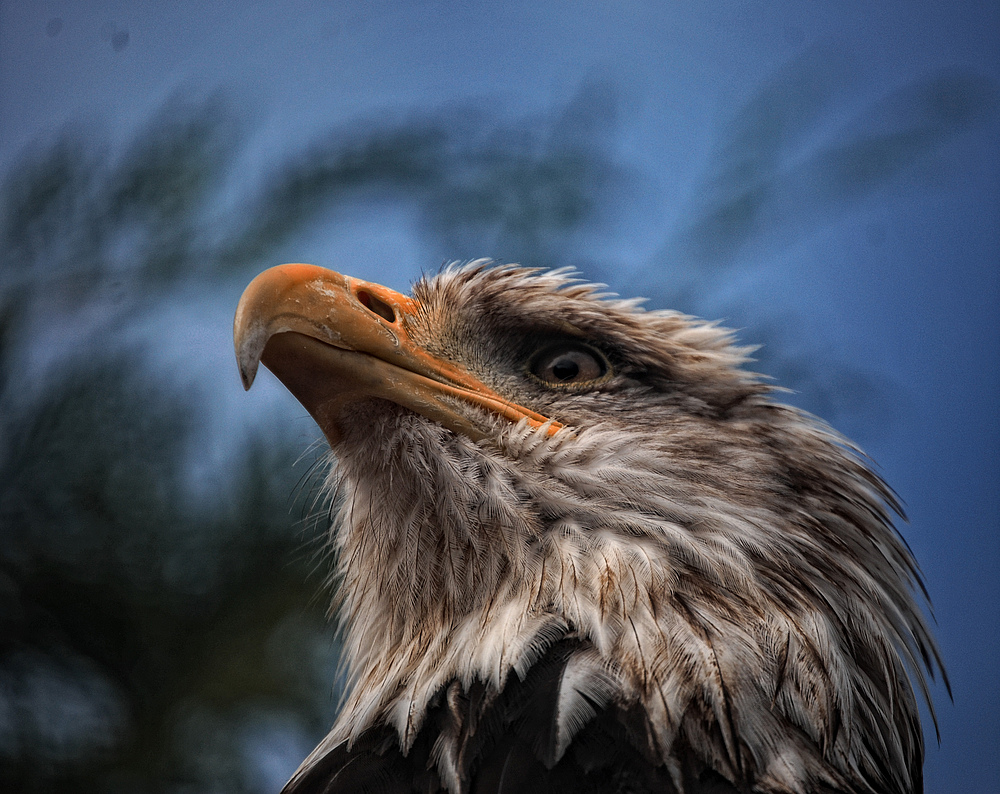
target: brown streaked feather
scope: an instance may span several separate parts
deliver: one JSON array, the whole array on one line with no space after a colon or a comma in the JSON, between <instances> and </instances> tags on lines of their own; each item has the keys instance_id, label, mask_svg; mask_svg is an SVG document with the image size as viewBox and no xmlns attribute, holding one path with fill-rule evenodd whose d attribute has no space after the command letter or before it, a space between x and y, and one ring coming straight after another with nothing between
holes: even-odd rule
<instances>
[{"instance_id":1,"label":"brown streaked feather","mask_svg":"<svg viewBox=\"0 0 1000 794\"><path fill-rule=\"evenodd\" d=\"M332 531L349 690L337 723L287 786L289 794L353 791L613 791L907 794L921 792L922 739L913 683L927 699L926 674L940 668L938 653L912 589L922 587L914 558L891 524L899 509L893 494L855 447L816 418L773 401L770 386L743 368L750 350L735 346L728 330L670 311L643 311L635 301L615 300L561 273L478 263L424 279L393 319L393 330L426 360L439 360L529 417L547 417L561 426L509 421L483 405L441 398L434 411L459 415L453 426L478 428L472 436L455 431L384 395L354 401L334 417L336 470L329 483L345 495ZM587 389L550 388L528 375L526 361L553 340L582 340L607 358L610 374Z\"/></svg>"}]
</instances>

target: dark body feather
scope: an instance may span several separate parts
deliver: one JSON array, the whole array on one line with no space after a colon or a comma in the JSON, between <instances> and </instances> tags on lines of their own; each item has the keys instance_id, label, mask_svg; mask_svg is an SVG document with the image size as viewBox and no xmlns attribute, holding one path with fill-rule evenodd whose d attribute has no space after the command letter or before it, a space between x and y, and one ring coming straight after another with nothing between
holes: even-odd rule
<instances>
[{"instance_id":1,"label":"dark body feather","mask_svg":"<svg viewBox=\"0 0 1000 794\"><path fill-rule=\"evenodd\" d=\"M466 691L457 680L450 683L431 700L425 723L407 754L400 752L398 734L386 725L367 730L350 749L343 743L285 789L283 794L433 794L446 791L432 761L436 753L454 753L470 794L549 794L553 792L578 792L582 794L680 794L665 767L649 749L652 738L642 708L602 707L576 735L568 750L558 757L556 745L560 683L574 654L592 651L589 643L574 638L557 641L529 670L525 679L512 681L498 694L490 694L487 686L478 681ZM681 767L685 794L737 794L738 789L697 761L694 753L678 753L688 762Z\"/></svg>"}]
</instances>

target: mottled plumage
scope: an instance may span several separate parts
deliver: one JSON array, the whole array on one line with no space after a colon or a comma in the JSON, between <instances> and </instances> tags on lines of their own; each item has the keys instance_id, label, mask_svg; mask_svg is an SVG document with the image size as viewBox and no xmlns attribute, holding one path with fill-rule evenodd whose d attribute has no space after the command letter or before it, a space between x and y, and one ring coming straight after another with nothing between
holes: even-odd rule
<instances>
[{"instance_id":1,"label":"mottled plumage","mask_svg":"<svg viewBox=\"0 0 1000 794\"><path fill-rule=\"evenodd\" d=\"M336 566L336 609L343 626L347 696L334 728L287 785L286 792L419 791L805 792L920 792L923 745L911 676L926 697L924 671L939 666L937 651L911 589L920 582L913 558L891 523L895 497L849 443L815 418L772 400L772 388L743 368L747 352L714 324L609 298L561 273L475 263L420 281L409 303L357 295L384 327L432 358L458 367L504 400L563 426L512 420L459 397L445 397L448 408L477 431L458 432L390 398L361 396L322 410L304 400L331 438L336 465L328 486L341 497L331 532ZM577 349L584 342L607 371L582 383L549 383L531 372L540 350ZM285 380L277 354L265 350L263 361Z\"/></svg>"}]
</instances>

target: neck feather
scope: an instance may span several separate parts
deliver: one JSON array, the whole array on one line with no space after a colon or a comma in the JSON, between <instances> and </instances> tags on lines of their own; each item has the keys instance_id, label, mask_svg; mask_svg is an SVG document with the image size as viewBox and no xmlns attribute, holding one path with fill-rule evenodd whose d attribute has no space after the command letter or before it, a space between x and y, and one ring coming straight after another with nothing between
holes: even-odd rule
<instances>
[{"instance_id":1,"label":"neck feather","mask_svg":"<svg viewBox=\"0 0 1000 794\"><path fill-rule=\"evenodd\" d=\"M657 746L666 758L677 739L704 749L705 761L735 780L751 778L789 792L861 779L894 791L909 791L923 755L916 710L905 667L919 671L921 655L935 652L927 628L909 592L916 575L912 558L888 522L891 496L836 435L790 409L768 406L768 422L742 432L788 437L721 450L697 428L676 427L666 440L637 442L634 434L603 428L546 438L519 426L504 434L496 446L476 445L415 417L385 414L389 440L379 451L344 449L338 475L344 495L335 537L349 696L326 747L349 740L381 720L396 726L404 749L412 742L430 700L447 682L481 680L500 690L512 672L520 676L558 638L572 634L592 642L601 660L600 682L620 703L642 702ZM872 748L858 737L880 735L885 747ZM773 449L792 449L795 453L778 459Z\"/></svg>"}]
</instances>

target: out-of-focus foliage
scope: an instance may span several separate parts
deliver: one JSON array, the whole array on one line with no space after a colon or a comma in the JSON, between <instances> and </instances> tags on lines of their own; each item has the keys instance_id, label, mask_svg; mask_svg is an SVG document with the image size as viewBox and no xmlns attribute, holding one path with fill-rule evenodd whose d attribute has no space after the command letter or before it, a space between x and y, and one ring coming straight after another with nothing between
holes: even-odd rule
<instances>
[{"instance_id":1,"label":"out-of-focus foliage","mask_svg":"<svg viewBox=\"0 0 1000 794\"><path fill-rule=\"evenodd\" d=\"M337 131L280 167L269 176L247 214L254 222L245 224L225 249L224 262L234 267L245 267L246 260L263 258L317 216L330 217L341 203L377 198L410 204L418 211L423 232L452 259L473 259L483 256L544 266L564 265L580 254L572 240L590 223L598 222L611 194L626 181L626 174L611 158L612 133L617 127L617 93L605 83L585 84L569 104L549 118L527 119L511 124L473 103L415 115L397 122Z\"/></svg>"},{"instance_id":2,"label":"out-of-focus foliage","mask_svg":"<svg viewBox=\"0 0 1000 794\"><path fill-rule=\"evenodd\" d=\"M790 399L830 421L855 420L865 413L865 433L891 418L887 406L902 396L884 377L848 367L833 351L804 351L796 341L796 318L766 316L766 307L738 298L720 297L738 270L753 270L850 213L865 212L865 201L876 200L889 205L942 179L932 162L955 137L996 117L998 87L986 77L956 69L933 72L882 94L866 95L860 69L833 45L815 46L781 68L735 111L720 133L701 179L692 186L690 199L657 256L632 274L625 289L645 292L655 305L668 306L699 315L720 316L746 329L743 338L760 346L755 367L799 395Z\"/></svg>"},{"instance_id":3,"label":"out-of-focus foliage","mask_svg":"<svg viewBox=\"0 0 1000 794\"><path fill-rule=\"evenodd\" d=\"M695 187L689 212L681 229L668 241L666 253L696 271L716 270L734 265L748 249L761 243L787 245L832 222L899 179L915 173L915 168L957 134L980 125L993 116L997 102L997 89L988 78L955 69L929 74L855 106L850 92L857 87L858 77L844 57L828 46L813 48L785 66L736 112L719 139L703 182Z\"/></svg>"},{"instance_id":4,"label":"out-of-focus foliage","mask_svg":"<svg viewBox=\"0 0 1000 794\"><path fill-rule=\"evenodd\" d=\"M618 94L595 82L551 115L512 121L474 104L340 129L277 162L256 180L242 172L247 131L222 100L170 103L125 146L112 147L91 131L76 130L25 152L0 191L0 789L31 792L268 791L275 789L328 726L332 716L335 644L324 622L322 519L304 520L318 476L291 466L301 450L278 429L232 445L232 459L197 495L188 480L208 426L200 420L207 394L186 394L127 330L196 287L203 294L248 279L308 231L352 205L401 202L415 209L428 244L458 259L487 255L544 267L587 262L586 231L601 221L630 176L614 159ZM705 305L741 254L761 239L793 240L861 196L871 194L969 123L993 101L992 88L964 75L935 75L864 111L832 144L809 148L809 137L846 91L815 53L775 77L733 118L686 224L630 287L619 273L614 286L653 298L654 305L696 310ZM878 392L865 374L770 356L764 368L800 390L868 401ZM785 215L781 208L801 198L808 212ZM746 338L760 342L773 335L763 323Z\"/></svg>"},{"instance_id":5,"label":"out-of-focus foliage","mask_svg":"<svg viewBox=\"0 0 1000 794\"><path fill-rule=\"evenodd\" d=\"M197 490L189 482L208 425L199 419L212 386L187 395L129 330L196 287L203 293L235 280L245 284L281 247L349 202L395 200L419 206L427 232L471 257L473 240L492 235L495 254L553 265L564 262L564 241L597 213L603 188L617 173L602 149L593 147L587 127L594 91L614 94L596 86L555 118L509 123L470 108L335 132L274 168L255 185L241 179L238 165L246 137L222 101L170 103L120 151L79 129L27 151L2 184L0 234L0 789L22 791L272 791L327 729L335 707L335 644L325 618L321 519L304 521L318 477L292 465L302 451L278 430L232 444L233 460Z\"/></svg>"},{"instance_id":6,"label":"out-of-focus foliage","mask_svg":"<svg viewBox=\"0 0 1000 794\"><path fill-rule=\"evenodd\" d=\"M140 791L173 782L198 782L197 760L239 727L243 713L255 707L266 714L292 714L306 730L320 729L328 674L312 661L322 655L322 609L308 608L317 583L297 550L303 539L289 526L288 503L294 488L290 458L281 451L254 444L220 481L235 489L211 510L199 509L184 492L185 440L196 426L183 399L157 388L138 355L118 350L52 374L41 397L5 423L5 449L0 485L0 582L3 589L0 641L0 750L6 790ZM237 754L228 760L228 788L243 789L251 765ZM188 727L179 735L183 722L199 712L224 725ZM302 663L287 665L286 653Z\"/></svg>"}]
</instances>

